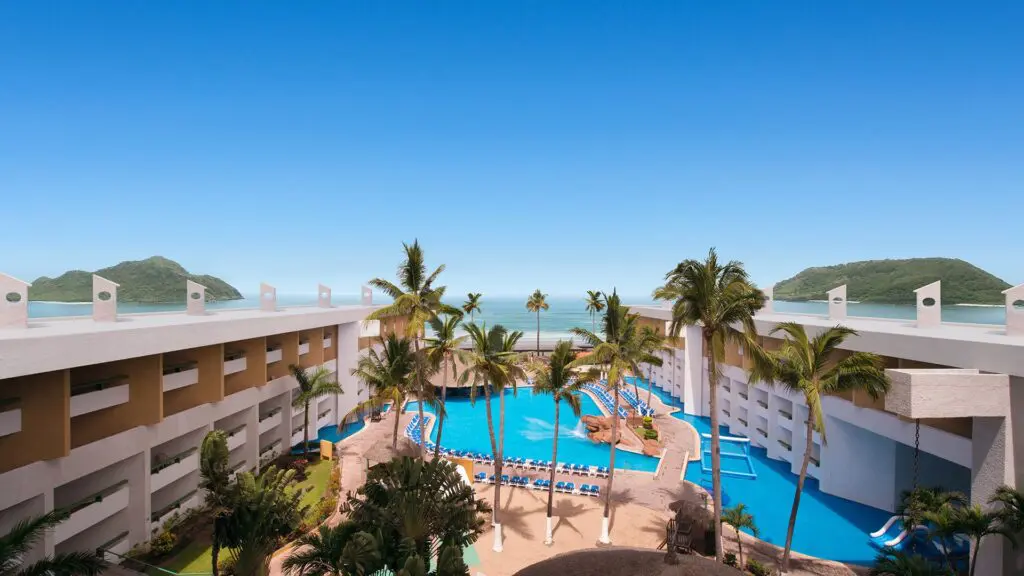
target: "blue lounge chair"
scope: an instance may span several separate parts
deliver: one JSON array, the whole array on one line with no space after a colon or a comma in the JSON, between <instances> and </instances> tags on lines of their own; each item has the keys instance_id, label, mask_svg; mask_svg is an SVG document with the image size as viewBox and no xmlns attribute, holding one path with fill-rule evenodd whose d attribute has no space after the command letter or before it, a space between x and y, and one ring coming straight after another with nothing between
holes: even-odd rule
<instances>
[{"instance_id":1,"label":"blue lounge chair","mask_svg":"<svg viewBox=\"0 0 1024 576\"><path fill-rule=\"evenodd\" d=\"M503 484L507 484L509 480L509 476L507 475L502 475L501 477L501 481Z\"/></svg>"},{"instance_id":2,"label":"blue lounge chair","mask_svg":"<svg viewBox=\"0 0 1024 576\"><path fill-rule=\"evenodd\" d=\"M591 485L590 495L594 497L599 497L600 495L600 490L598 486L594 485L592 487Z\"/></svg>"},{"instance_id":3,"label":"blue lounge chair","mask_svg":"<svg viewBox=\"0 0 1024 576\"><path fill-rule=\"evenodd\" d=\"M488 479L488 483L494 484L495 482L495 476L492 474L491 474Z\"/></svg>"},{"instance_id":4,"label":"blue lounge chair","mask_svg":"<svg viewBox=\"0 0 1024 576\"><path fill-rule=\"evenodd\" d=\"M545 482L541 479L537 479L533 481L533 486L538 489L543 487Z\"/></svg>"},{"instance_id":5,"label":"blue lounge chair","mask_svg":"<svg viewBox=\"0 0 1024 576\"><path fill-rule=\"evenodd\" d=\"M563 481L558 481L555 486L555 491L558 492L564 492L565 487L566 483Z\"/></svg>"},{"instance_id":6,"label":"blue lounge chair","mask_svg":"<svg viewBox=\"0 0 1024 576\"><path fill-rule=\"evenodd\" d=\"M589 484L582 484L580 488L580 493L583 494L589 494L590 486Z\"/></svg>"},{"instance_id":7,"label":"blue lounge chair","mask_svg":"<svg viewBox=\"0 0 1024 576\"><path fill-rule=\"evenodd\" d=\"M575 484L572 482L567 482L564 488L566 493L573 493L575 490Z\"/></svg>"},{"instance_id":8,"label":"blue lounge chair","mask_svg":"<svg viewBox=\"0 0 1024 576\"><path fill-rule=\"evenodd\" d=\"M486 478L486 473L482 472L481 473L477 473L475 476L475 480L478 482L483 482Z\"/></svg>"}]
</instances>

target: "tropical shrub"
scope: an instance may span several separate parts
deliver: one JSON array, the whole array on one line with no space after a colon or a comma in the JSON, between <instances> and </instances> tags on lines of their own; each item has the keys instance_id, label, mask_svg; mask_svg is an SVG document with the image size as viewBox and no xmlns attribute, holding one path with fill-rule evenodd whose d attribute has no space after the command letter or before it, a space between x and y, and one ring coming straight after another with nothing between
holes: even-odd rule
<instances>
[{"instance_id":1,"label":"tropical shrub","mask_svg":"<svg viewBox=\"0 0 1024 576\"><path fill-rule=\"evenodd\" d=\"M646 430L644 434L644 438L650 440L657 440L659 436L658 432L655 430Z\"/></svg>"},{"instance_id":2,"label":"tropical shrub","mask_svg":"<svg viewBox=\"0 0 1024 576\"><path fill-rule=\"evenodd\" d=\"M220 575L227 576L233 576L235 573L235 560L230 554L219 557L218 562L218 570Z\"/></svg>"},{"instance_id":3,"label":"tropical shrub","mask_svg":"<svg viewBox=\"0 0 1024 576\"><path fill-rule=\"evenodd\" d=\"M653 418L649 416L645 416L644 418L643 416L643 428L648 430L653 429Z\"/></svg>"},{"instance_id":4,"label":"tropical shrub","mask_svg":"<svg viewBox=\"0 0 1024 576\"><path fill-rule=\"evenodd\" d=\"M730 552L725 554L723 562L727 565L733 567L738 567L738 562L736 554Z\"/></svg>"},{"instance_id":5,"label":"tropical shrub","mask_svg":"<svg viewBox=\"0 0 1024 576\"><path fill-rule=\"evenodd\" d=\"M150 553L157 557L162 557L170 554L175 549L178 540L176 534L171 530L167 529L162 531L161 533L150 541Z\"/></svg>"},{"instance_id":6,"label":"tropical shrub","mask_svg":"<svg viewBox=\"0 0 1024 576\"><path fill-rule=\"evenodd\" d=\"M752 558L747 561L746 569L754 576L772 576L772 571L771 569L755 559Z\"/></svg>"}]
</instances>

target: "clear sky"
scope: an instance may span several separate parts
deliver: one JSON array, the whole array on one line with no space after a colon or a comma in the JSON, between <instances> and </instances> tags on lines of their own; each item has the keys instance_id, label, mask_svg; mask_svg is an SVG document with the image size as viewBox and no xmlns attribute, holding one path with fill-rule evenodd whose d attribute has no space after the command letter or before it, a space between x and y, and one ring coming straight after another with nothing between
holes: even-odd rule
<instances>
[{"instance_id":1,"label":"clear sky","mask_svg":"<svg viewBox=\"0 0 1024 576\"><path fill-rule=\"evenodd\" d=\"M264 279L285 292L311 291L319 280L347 293L372 276L392 276L403 240L421 239L431 263L447 263L446 282L455 293L524 294L538 286L554 296L615 286L628 295L647 295L672 265L716 245L723 256L743 260L760 284L785 279L807 266L884 257L948 256L965 258L1013 283L1024 282L1024 2L864 1L745 2L449 1L432 2L48 1L0 2L0 270L25 279L160 254L177 260L193 271L219 275L249 293Z\"/></svg>"}]
</instances>

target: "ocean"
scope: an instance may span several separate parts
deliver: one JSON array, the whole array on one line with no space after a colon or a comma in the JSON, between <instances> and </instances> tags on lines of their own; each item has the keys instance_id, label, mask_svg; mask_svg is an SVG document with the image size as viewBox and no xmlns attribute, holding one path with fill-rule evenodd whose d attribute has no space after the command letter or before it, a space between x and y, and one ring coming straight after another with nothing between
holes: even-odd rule
<instances>
[{"instance_id":1,"label":"ocean","mask_svg":"<svg viewBox=\"0 0 1024 576\"><path fill-rule=\"evenodd\" d=\"M500 324L509 329L524 331L524 341L537 333L536 315L525 309L526 297L497 297L489 298L485 295L481 302L482 312L475 314L475 322L489 325ZM541 338L547 340L570 337L569 330L574 327L592 328L591 316L586 312L584 298L548 297L549 309L540 314ZM1005 324L1005 311L1003 307L967 306L943 306L942 319L947 322L993 324ZM864 304L848 303L848 315L855 316L903 319L915 319L916 307L906 305ZM91 315L91 303L67 303L29 302L29 316L35 318ZM120 314L184 311L184 304L146 304L118 303L118 310ZM775 309L780 312L827 314L827 302L791 302L775 301ZM250 295L241 300L208 303L207 309L213 311L221 309L258 308L258 296ZM282 307L300 305L316 305L316 295L279 295L277 304ZM333 302L339 305L359 303L359 295L334 295ZM631 298L623 296L623 301L628 304L649 305L655 303L648 298ZM453 300L449 304L461 306L462 300Z\"/></svg>"}]
</instances>

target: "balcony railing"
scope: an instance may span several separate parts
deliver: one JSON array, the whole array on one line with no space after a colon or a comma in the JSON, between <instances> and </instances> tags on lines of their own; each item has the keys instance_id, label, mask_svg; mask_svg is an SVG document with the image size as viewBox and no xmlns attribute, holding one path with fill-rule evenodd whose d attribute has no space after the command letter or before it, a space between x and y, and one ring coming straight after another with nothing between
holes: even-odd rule
<instances>
[{"instance_id":1,"label":"balcony railing","mask_svg":"<svg viewBox=\"0 0 1024 576\"><path fill-rule=\"evenodd\" d=\"M266 348L266 363L269 364L281 361L283 357L283 352L281 347L279 345L275 346Z\"/></svg>"},{"instance_id":2,"label":"balcony railing","mask_svg":"<svg viewBox=\"0 0 1024 576\"><path fill-rule=\"evenodd\" d=\"M259 432L262 434L279 425L281 421L281 415L282 409L279 407L260 417L259 422Z\"/></svg>"},{"instance_id":3,"label":"balcony railing","mask_svg":"<svg viewBox=\"0 0 1024 576\"><path fill-rule=\"evenodd\" d=\"M812 456L809 460L811 465L812 464L817 467L820 467L820 461L819 459Z\"/></svg>"},{"instance_id":4,"label":"balcony railing","mask_svg":"<svg viewBox=\"0 0 1024 576\"><path fill-rule=\"evenodd\" d=\"M310 346L308 341L301 341L299 344L299 356L309 354Z\"/></svg>"},{"instance_id":5,"label":"balcony railing","mask_svg":"<svg viewBox=\"0 0 1024 576\"><path fill-rule=\"evenodd\" d=\"M783 416L784 418L788 420L792 420L793 418L792 413L789 412L784 410L779 410L779 415Z\"/></svg>"},{"instance_id":6,"label":"balcony railing","mask_svg":"<svg viewBox=\"0 0 1024 576\"><path fill-rule=\"evenodd\" d=\"M722 411L723 414L728 417L731 417L731 414L729 410L723 408Z\"/></svg>"},{"instance_id":7,"label":"balcony railing","mask_svg":"<svg viewBox=\"0 0 1024 576\"><path fill-rule=\"evenodd\" d=\"M66 508L69 517L54 529L55 542L60 543L128 507L129 499L129 485L127 479L78 501Z\"/></svg>"},{"instance_id":8,"label":"balcony railing","mask_svg":"<svg viewBox=\"0 0 1024 576\"><path fill-rule=\"evenodd\" d=\"M232 351L225 355L223 367L224 376L245 371L247 368L247 360L244 351Z\"/></svg>"},{"instance_id":9,"label":"balcony railing","mask_svg":"<svg viewBox=\"0 0 1024 576\"><path fill-rule=\"evenodd\" d=\"M128 377L123 374L106 378L99 379L72 385L70 391L71 398L70 403L70 416L73 417L111 407L129 402L129 396Z\"/></svg>"},{"instance_id":10,"label":"balcony railing","mask_svg":"<svg viewBox=\"0 0 1024 576\"><path fill-rule=\"evenodd\" d=\"M318 420L325 417L326 416L330 415L332 411L331 409L327 409L318 413L317 418Z\"/></svg>"},{"instance_id":11,"label":"balcony railing","mask_svg":"<svg viewBox=\"0 0 1024 576\"><path fill-rule=\"evenodd\" d=\"M749 399L748 393L742 392L738 392L738 394L741 398L745 400Z\"/></svg>"},{"instance_id":12,"label":"balcony railing","mask_svg":"<svg viewBox=\"0 0 1024 576\"><path fill-rule=\"evenodd\" d=\"M757 400L756 402L761 408L766 409L768 408L768 403L762 400Z\"/></svg>"},{"instance_id":13,"label":"balcony railing","mask_svg":"<svg viewBox=\"0 0 1024 576\"><path fill-rule=\"evenodd\" d=\"M768 434L767 433L764 429L760 428L756 428L756 431L762 436L766 438L767 438Z\"/></svg>"},{"instance_id":14,"label":"balcony railing","mask_svg":"<svg viewBox=\"0 0 1024 576\"><path fill-rule=\"evenodd\" d=\"M329 348L331 347L333 342L332 337L328 336L323 339L323 348Z\"/></svg>"},{"instance_id":15,"label":"balcony railing","mask_svg":"<svg viewBox=\"0 0 1024 576\"><path fill-rule=\"evenodd\" d=\"M171 457L165 459L151 467L151 474L156 474L165 469L181 462L193 454L197 453L198 449L196 448L191 448Z\"/></svg>"},{"instance_id":16,"label":"balcony railing","mask_svg":"<svg viewBox=\"0 0 1024 576\"><path fill-rule=\"evenodd\" d=\"M191 361L165 366L163 372L163 389L165 392L196 384L199 378L198 367L198 363L194 361Z\"/></svg>"},{"instance_id":17,"label":"balcony railing","mask_svg":"<svg viewBox=\"0 0 1024 576\"><path fill-rule=\"evenodd\" d=\"M742 418L739 418L737 419L740 424L745 427L749 425L748 424L746 420Z\"/></svg>"},{"instance_id":18,"label":"balcony railing","mask_svg":"<svg viewBox=\"0 0 1024 576\"><path fill-rule=\"evenodd\" d=\"M182 514L192 508L196 507L199 503L199 495L198 490L192 490L164 507L156 511L151 514L151 532L155 534L160 530L162 526L177 514Z\"/></svg>"},{"instance_id":19,"label":"balcony railing","mask_svg":"<svg viewBox=\"0 0 1024 576\"><path fill-rule=\"evenodd\" d=\"M172 457L164 459L151 467L150 492L156 492L199 468L198 449L192 448Z\"/></svg>"},{"instance_id":20,"label":"balcony railing","mask_svg":"<svg viewBox=\"0 0 1024 576\"><path fill-rule=\"evenodd\" d=\"M245 432L246 426L243 424L227 432L227 443L229 450L233 450L242 445L246 442L246 436Z\"/></svg>"},{"instance_id":21,"label":"balcony railing","mask_svg":"<svg viewBox=\"0 0 1024 576\"><path fill-rule=\"evenodd\" d=\"M783 440L779 439L781 440L778 440L778 444L783 447L786 451L791 451L792 449L791 445Z\"/></svg>"}]
</instances>

